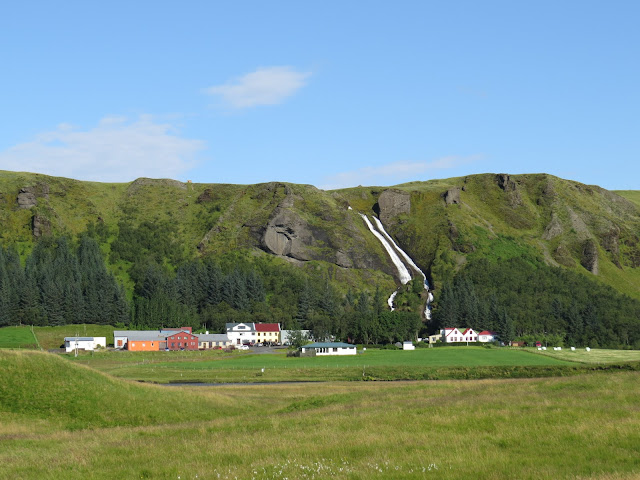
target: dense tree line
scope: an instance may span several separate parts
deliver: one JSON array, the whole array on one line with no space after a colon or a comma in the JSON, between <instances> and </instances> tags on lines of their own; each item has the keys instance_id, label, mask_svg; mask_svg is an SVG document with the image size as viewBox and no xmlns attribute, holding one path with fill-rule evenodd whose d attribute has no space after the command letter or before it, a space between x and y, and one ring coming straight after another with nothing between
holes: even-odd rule
<instances>
[{"instance_id":1,"label":"dense tree line","mask_svg":"<svg viewBox=\"0 0 640 480\"><path fill-rule=\"evenodd\" d=\"M174 274L156 264L149 264L135 287L132 323L139 328L160 328L164 326L189 326L223 333L227 322L269 322L280 323L283 329L300 329L311 330L315 339L335 338L339 340L366 343L388 343L416 337L421 325L420 315L408 312L389 312L385 305L385 299L378 289L372 296L367 291L355 295L350 291L345 294L339 293L326 276L312 276L295 267L276 263L267 258L259 258L248 261L239 255L220 259L207 258L183 263Z\"/></svg>"},{"instance_id":2,"label":"dense tree line","mask_svg":"<svg viewBox=\"0 0 640 480\"><path fill-rule=\"evenodd\" d=\"M97 242L87 236L82 236L74 247L65 236L57 239L43 238L37 243L23 265L14 248L0 249L0 326L24 324L41 325L60 325L82 323L107 324L129 323L129 308L124 290L107 270Z\"/></svg>"},{"instance_id":3,"label":"dense tree line","mask_svg":"<svg viewBox=\"0 0 640 480\"><path fill-rule=\"evenodd\" d=\"M553 335L563 339L567 345L601 347L631 347L640 348L640 302L622 294L581 274L563 269L551 267L527 258L513 258L506 261L497 263L482 259L471 262L450 281L444 285L435 305L432 329L457 326L497 331L505 339L526 338L530 339Z\"/></svg>"}]
</instances>

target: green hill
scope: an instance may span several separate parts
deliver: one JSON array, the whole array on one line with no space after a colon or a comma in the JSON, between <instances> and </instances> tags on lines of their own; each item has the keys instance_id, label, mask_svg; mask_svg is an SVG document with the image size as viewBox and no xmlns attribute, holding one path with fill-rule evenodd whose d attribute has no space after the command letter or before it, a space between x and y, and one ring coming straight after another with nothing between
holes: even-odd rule
<instances>
[{"instance_id":1,"label":"green hill","mask_svg":"<svg viewBox=\"0 0 640 480\"><path fill-rule=\"evenodd\" d=\"M91 237L99 246L109 271L117 278L134 310L132 321L143 326L161 313L170 319L217 330L227 321L278 321L289 327L313 325L365 341L383 340L378 332L349 332L350 312L363 316L368 309L379 313L398 284L397 272L386 251L368 229L359 214L377 216L397 242L426 274L435 296L434 313L438 312L441 290L478 262L486 262L493 274L492 294L507 298L500 293L522 289L527 277L561 277L552 272L562 271L580 291L597 290L608 299L621 295L640 301L640 210L637 192L613 192L544 174L513 175L488 174L404 184L393 187L359 187L326 192L311 186L275 182L255 185L198 184L142 178L128 184L100 184L26 173L0 172L0 246L15 250L24 263L32 254L35 244L41 244L40 265L75 246L79 235ZM104 289L113 300L110 313L96 320L86 313L67 323L126 323L128 311L115 285ZM426 297L418 283L403 287L396 298L397 309L421 315ZM517 319L519 333L546 329L539 319L545 314L537 307ZM207 283L212 277L227 285L227 294L211 303L212 293L185 293ZM49 318L35 304L23 321L31 324L27 318ZM516 268L522 273L516 278L498 280L505 268ZM551 292L537 293L541 305L552 302ZM636 304L629 304L619 316L635 315ZM257 277L261 294L249 299L246 292L256 290ZM55 242L63 235L72 240L68 247ZM56 324L65 324L64 312L56 312ZM466 275L472 284L479 276ZM466 324L475 325L474 319L465 319ZM626 320L637 324L637 316ZM37 240L51 238L52 244ZM484 286L473 284L478 292Z\"/></svg>"},{"instance_id":2,"label":"green hill","mask_svg":"<svg viewBox=\"0 0 640 480\"><path fill-rule=\"evenodd\" d=\"M56 355L33 351L14 351L0 350L0 370L2 377L0 384L0 414L11 414L24 419L40 419L67 429L99 428L103 427L157 425L180 422L186 415L208 419L218 418L230 403L222 397L202 397L177 390L168 390L161 387L137 384L114 378L83 366L73 364Z\"/></svg>"}]
</instances>

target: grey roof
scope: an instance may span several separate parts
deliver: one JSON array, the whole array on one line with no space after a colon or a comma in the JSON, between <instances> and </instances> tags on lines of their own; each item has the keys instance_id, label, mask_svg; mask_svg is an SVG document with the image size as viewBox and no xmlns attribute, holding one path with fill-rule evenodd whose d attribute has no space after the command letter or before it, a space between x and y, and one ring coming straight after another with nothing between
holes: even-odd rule
<instances>
[{"instance_id":1,"label":"grey roof","mask_svg":"<svg viewBox=\"0 0 640 480\"><path fill-rule=\"evenodd\" d=\"M317 342L302 346L304 347L301 348L356 348L356 345L340 342Z\"/></svg>"},{"instance_id":2,"label":"grey roof","mask_svg":"<svg viewBox=\"0 0 640 480\"><path fill-rule=\"evenodd\" d=\"M143 331L126 330L122 331L114 331L114 337L127 337L127 341L164 341L168 336L176 334L181 332L174 330L151 330Z\"/></svg>"},{"instance_id":3,"label":"grey roof","mask_svg":"<svg viewBox=\"0 0 640 480\"><path fill-rule=\"evenodd\" d=\"M223 342L228 342L230 341L227 335L225 334L196 334L197 337L200 342L212 342L210 341L218 342L225 341Z\"/></svg>"},{"instance_id":4,"label":"grey roof","mask_svg":"<svg viewBox=\"0 0 640 480\"><path fill-rule=\"evenodd\" d=\"M250 322L246 322L246 323L242 322L244 323L226 323L226 330L227 332L231 331L238 332L256 332L254 323ZM247 325L250 329L234 330L234 328L240 325Z\"/></svg>"},{"instance_id":5,"label":"grey roof","mask_svg":"<svg viewBox=\"0 0 640 480\"><path fill-rule=\"evenodd\" d=\"M65 342L70 341L94 341L94 337L65 337L64 340Z\"/></svg>"}]
</instances>

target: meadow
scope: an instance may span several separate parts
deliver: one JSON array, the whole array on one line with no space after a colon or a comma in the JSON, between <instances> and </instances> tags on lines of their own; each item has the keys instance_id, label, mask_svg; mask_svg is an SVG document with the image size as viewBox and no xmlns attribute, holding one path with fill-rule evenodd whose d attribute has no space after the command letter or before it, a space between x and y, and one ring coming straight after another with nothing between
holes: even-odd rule
<instances>
[{"instance_id":1,"label":"meadow","mask_svg":"<svg viewBox=\"0 0 640 480\"><path fill-rule=\"evenodd\" d=\"M249 352L204 351L200 352L106 352L86 353L76 358L71 355L66 356L71 360L117 377L133 380L158 383L258 383L300 381L371 381L545 377L575 375L608 368L640 370L640 363L633 351L613 351L608 362L586 360L599 358L597 351L592 350L595 356L561 358L550 355L542 355L533 350L474 347L440 347L431 349L418 349L411 351L370 349L355 356L305 357L287 357L285 353L269 354L256 354Z\"/></svg>"},{"instance_id":2,"label":"meadow","mask_svg":"<svg viewBox=\"0 0 640 480\"><path fill-rule=\"evenodd\" d=\"M103 478L244 479L327 478L350 479L389 478L503 479L578 478L631 479L640 476L640 417L637 400L640 389L640 372L599 373L562 378L419 382L342 382L206 387L165 387L121 380L48 353L0 350L0 439L0 478Z\"/></svg>"},{"instance_id":3,"label":"meadow","mask_svg":"<svg viewBox=\"0 0 640 480\"><path fill-rule=\"evenodd\" d=\"M19 326L17 327L8 327L0 328L0 348L25 348L30 349L37 348L37 341L32 332L31 327L25 326Z\"/></svg>"}]
</instances>

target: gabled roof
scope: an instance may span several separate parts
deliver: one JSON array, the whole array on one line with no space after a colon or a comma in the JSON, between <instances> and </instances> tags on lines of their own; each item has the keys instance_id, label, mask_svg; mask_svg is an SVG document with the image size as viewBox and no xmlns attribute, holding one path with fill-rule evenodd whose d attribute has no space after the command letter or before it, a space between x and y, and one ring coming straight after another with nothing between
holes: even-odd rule
<instances>
[{"instance_id":1,"label":"gabled roof","mask_svg":"<svg viewBox=\"0 0 640 480\"><path fill-rule=\"evenodd\" d=\"M280 331L280 327L278 323L255 323L255 330L258 332L278 332Z\"/></svg>"},{"instance_id":2,"label":"gabled roof","mask_svg":"<svg viewBox=\"0 0 640 480\"><path fill-rule=\"evenodd\" d=\"M462 330L462 335L466 335L467 333L468 332L470 331L474 333L476 332L471 328L466 328L463 332Z\"/></svg>"},{"instance_id":3,"label":"gabled roof","mask_svg":"<svg viewBox=\"0 0 640 480\"><path fill-rule=\"evenodd\" d=\"M446 328L444 329L445 333L445 336L447 336L451 334L452 333L456 332L460 333L459 329L455 327L453 328Z\"/></svg>"},{"instance_id":4,"label":"gabled roof","mask_svg":"<svg viewBox=\"0 0 640 480\"><path fill-rule=\"evenodd\" d=\"M486 330L481 332L477 335L489 335L496 336L497 334L498 333L494 332L491 331Z\"/></svg>"}]
</instances>

